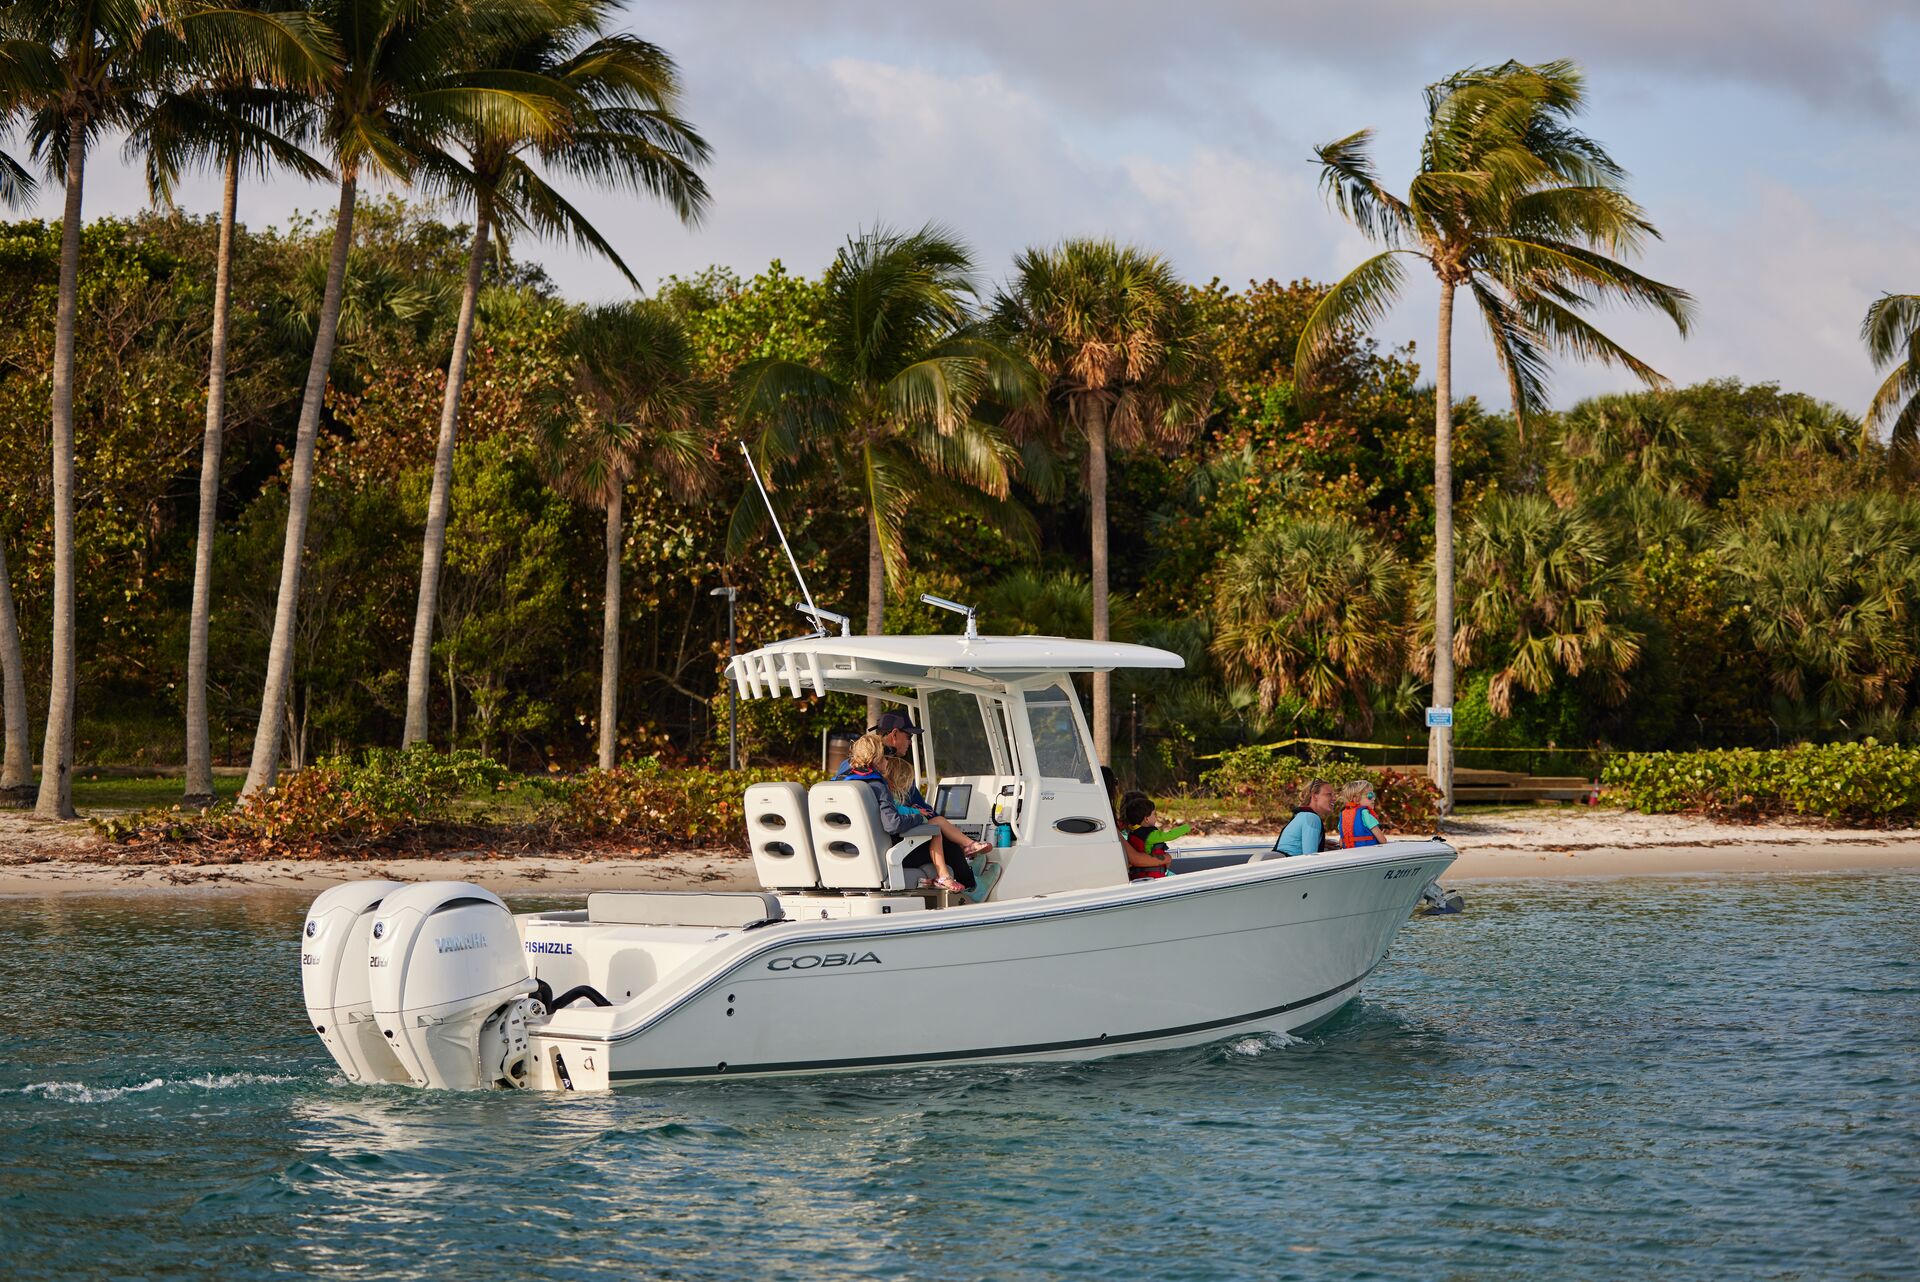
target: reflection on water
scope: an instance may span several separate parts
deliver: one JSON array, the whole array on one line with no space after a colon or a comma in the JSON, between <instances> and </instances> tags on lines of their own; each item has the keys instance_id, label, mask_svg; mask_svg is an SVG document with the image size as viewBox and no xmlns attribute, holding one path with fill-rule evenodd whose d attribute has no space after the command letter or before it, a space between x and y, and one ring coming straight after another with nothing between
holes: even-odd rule
<instances>
[{"instance_id":1,"label":"reflection on water","mask_svg":"<svg viewBox=\"0 0 1920 1282\"><path fill-rule=\"evenodd\" d=\"M1463 919L1413 922L1363 997L1307 1039L1238 1038L1211 1047L1087 1064L656 1086L607 1096L453 1095L345 1085L305 1027L294 944L305 897L235 896L0 901L0 973L17 1011L0 1064L0 1243L10 1276L422 1277L929 1278L1555 1277L1909 1277L1920 1251L1911 1202L1920 1177L1920 931L1911 912L1920 876L1579 881L1482 885ZM938 1019L937 992L887 1018Z\"/></svg>"}]
</instances>

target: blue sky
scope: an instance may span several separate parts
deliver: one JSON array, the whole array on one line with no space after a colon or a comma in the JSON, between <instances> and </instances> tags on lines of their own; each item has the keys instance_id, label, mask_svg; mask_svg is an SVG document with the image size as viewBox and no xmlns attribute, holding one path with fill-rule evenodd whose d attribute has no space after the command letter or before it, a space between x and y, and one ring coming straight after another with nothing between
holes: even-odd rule
<instances>
[{"instance_id":1,"label":"blue sky","mask_svg":"<svg viewBox=\"0 0 1920 1282\"><path fill-rule=\"evenodd\" d=\"M1920 59L1920 7L1911 0L1613 0L1604 6L1536 0L1317 2L1237 0L789 0L634 0L627 25L675 55L686 77L685 113L714 143L712 215L696 231L629 197L581 192L580 202L644 281L721 262L751 274L776 256L796 271L818 271L849 232L872 223L946 222L972 243L990 284L1020 248L1070 235L1114 235L1164 252L1189 279L1335 278L1367 251L1318 196L1310 147L1362 127L1376 128L1379 169L1398 188L1412 172L1424 84L1470 63L1572 57L1586 68L1590 107L1584 123L1633 174L1631 190L1664 234L1640 266L1698 296L1699 320L1686 342L1666 322L1629 313L1603 316L1606 329L1678 382L1725 375L1813 392L1859 412L1876 382L1856 335L1862 312L1880 291L1920 289L1920 97L1907 84ZM567 248L526 243L515 251L545 263L569 297L602 299L622 292L617 274ZM242 192L242 220L257 224L332 205L328 191L285 179ZM137 173L104 151L89 173L88 214L132 212L143 203ZM1503 383L1470 315L1462 314L1455 385L1499 402ZM1380 332L1432 352L1433 291L1421 281ZM1615 371L1563 363L1554 384L1558 403L1631 382ZM190 209L215 208L211 185L186 189ZM44 192L39 213L57 217L57 193Z\"/></svg>"}]
</instances>

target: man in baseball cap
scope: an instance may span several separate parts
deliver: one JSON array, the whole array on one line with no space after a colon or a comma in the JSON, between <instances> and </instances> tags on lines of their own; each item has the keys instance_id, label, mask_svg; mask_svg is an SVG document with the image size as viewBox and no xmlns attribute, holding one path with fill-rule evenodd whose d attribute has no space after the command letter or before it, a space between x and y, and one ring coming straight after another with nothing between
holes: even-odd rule
<instances>
[{"instance_id":1,"label":"man in baseball cap","mask_svg":"<svg viewBox=\"0 0 1920 1282\"><path fill-rule=\"evenodd\" d=\"M890 754L901 756L910 756L908 736L920 736L924 729L914 725L907 714L890 710L881 715L876 726L870 727L870 731L881 735Z\"/></svg>"}]
</instances>

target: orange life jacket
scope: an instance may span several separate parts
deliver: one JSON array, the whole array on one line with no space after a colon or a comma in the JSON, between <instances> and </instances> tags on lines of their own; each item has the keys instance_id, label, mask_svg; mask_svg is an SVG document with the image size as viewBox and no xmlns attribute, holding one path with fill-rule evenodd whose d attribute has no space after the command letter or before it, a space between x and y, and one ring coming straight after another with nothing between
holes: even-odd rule
<instances>
[{"instance_id":1,"label":"orange life jacket","mask_svg":"<svg viewBox=\"0 0 1920 1282\"><path fill-rule=\"evenodd\" d=\"M1381 844L1379 838L1360 823L1359 813L1367 808L1363 805L1358 804L1343 808L1340 815L1339 824L1340 841L1343 848L1351 848Z\"/></svg>"}]
</instances>

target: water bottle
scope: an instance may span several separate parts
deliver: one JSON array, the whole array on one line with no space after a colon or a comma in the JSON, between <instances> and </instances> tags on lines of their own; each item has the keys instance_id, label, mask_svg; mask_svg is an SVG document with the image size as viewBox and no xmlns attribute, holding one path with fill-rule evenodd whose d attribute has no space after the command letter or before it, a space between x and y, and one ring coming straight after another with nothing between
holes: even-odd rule
<instances>
[{"instance_id":1,"label":"water bottle","mask_svg":"<svg viewBox=\"0 0 1920 1282\"><path fill-rule=\"evenodd\" d=\"M997 822L994 826L994 844L996 848L1006 848L1012 845L1012 828L1010 824Z\"/></svg>"}]
</instances>

